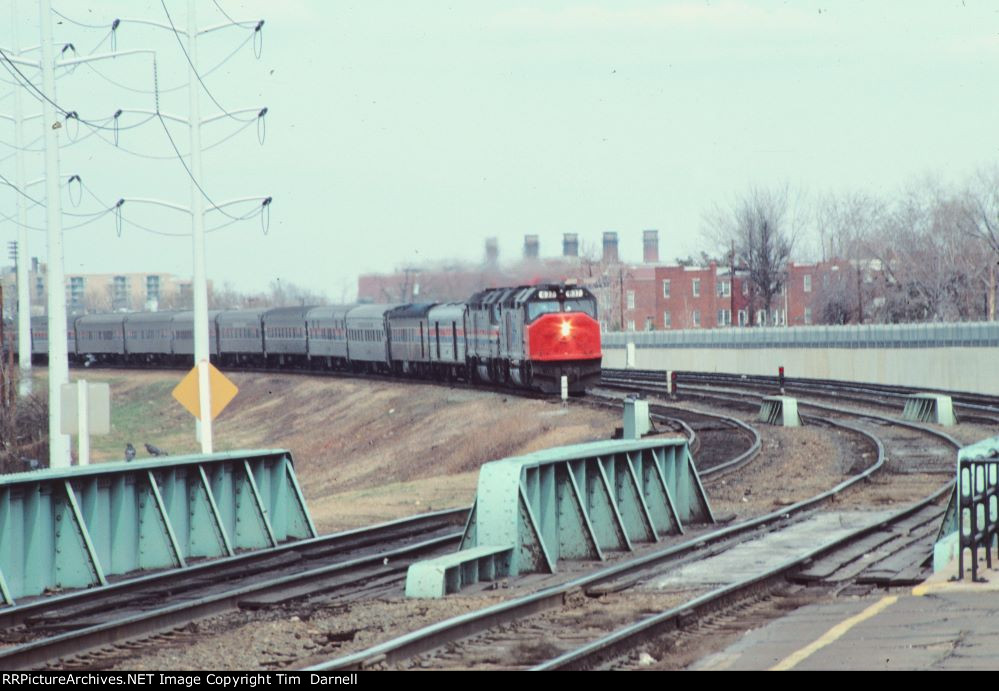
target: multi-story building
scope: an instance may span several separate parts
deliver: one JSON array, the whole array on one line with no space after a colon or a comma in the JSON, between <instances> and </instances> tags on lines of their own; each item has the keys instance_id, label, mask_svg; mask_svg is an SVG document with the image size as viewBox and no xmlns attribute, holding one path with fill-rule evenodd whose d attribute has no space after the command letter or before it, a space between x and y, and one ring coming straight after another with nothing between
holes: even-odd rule
<instances>
[{"instance_id":1,"label":"multi-story building","mask_svg":"<svg viewBox=\"0 0 999 691\"><path fill-rule=\"evenodd\" d=\"M66 303L68 313L75 313L192 308L192 280L167 273L149 273L90 274L66 273ZM47 297L47 276L46 265L32 257L29 273L31 292L32 314L39 315L46 313ZM15 267L8 267L2 274L5 308L11 315L16 309L16 287L17 277Z\"/></svg>"},{"instance_id":2,"label":"multi-story building","mask_svg":"<svg viewBox=\"0 0 999 691\"><path fill-rule=\"evenodd\" d=\"M661 265L643 268L641 274L636 273L636 278L628 282L625 289L629 294L634 293L634 309L626 313L625 330L658 330L712 328L750 324L749 306L750 302L749 283L745 276L737 271L733 277L731 270L712 262L707 266ZM651 272L651 282L643 276Z\"/></svg>"},{"instance_id":3,"label":"multi-story building","mask_svg":"<svg viewBox=\"0 0 999 691\"><path fill-rule=\"evenodd\" d=\"M844 259L807 264L789 263L788 268L788 325L805 325L825 323L840 323L848 320L860 307L860 283L862 279L854 265Z\"/></svg>"}]
</instances>

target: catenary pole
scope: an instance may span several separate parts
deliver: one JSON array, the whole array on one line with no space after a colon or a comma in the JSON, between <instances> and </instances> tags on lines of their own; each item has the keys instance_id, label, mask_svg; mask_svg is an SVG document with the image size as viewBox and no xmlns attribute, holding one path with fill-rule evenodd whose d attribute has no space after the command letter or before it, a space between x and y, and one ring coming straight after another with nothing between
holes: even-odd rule
<instances>
[{"instance_id":1,"label":"catenary pole","mask_svg":"<svg viewBox=\"0 0 999 691\"><path fill-rule=\"evenodd\" d=\"M212 453L213 444L208 364L210 343L208 327L207 280L204 216L204 198L195 181L202 179L201 142L200 85L197 73L197 45L196 0L188 0L187 33L187 44L189 59L189 104L190 158L192 179L190 187L191 198L193 266L194 338L194 362L198 369L200 418L198 423L202 453Z\"/></svg>"},{"instance_id":2,"label":"catenary pole","mask_svg":"<svg viewBox=\"0 0 999 691\"><path fill-rule=\"evenodd\" d=\"M17 288L18 322L19 393L23 396L30 394L32 385L31 375L30 291L29 280L29 265L30 259L27 240L27 203L21 195L16 195L18 231ZM15 158L15 182L19 189L25 189L25 177L24 150L25 146L22 95L20 88L14 88L14 141L17 148ZM17 0L11 0L11 28L12 50L16 56L20 54L17 32L18 19Z\"/></svg>"},{"instance_id":3,"label":"catenary pole","mask_svg":"<svg viewBox=\"0 0 999 691\"><path fill-rule=\"evenodd\" d=\"M45 146L46 206L48 246L47 286L48 290L49 396L49 465L53 468L70 467L70 437L61 432L61 387L68 382L68 347L62 238L58 135L62 122L57 116L53 103L56 95L53 52L51 0L39 0L42 90L47 98L42 100L43 113L42 124Z\"/></svg>"}]
</instances>

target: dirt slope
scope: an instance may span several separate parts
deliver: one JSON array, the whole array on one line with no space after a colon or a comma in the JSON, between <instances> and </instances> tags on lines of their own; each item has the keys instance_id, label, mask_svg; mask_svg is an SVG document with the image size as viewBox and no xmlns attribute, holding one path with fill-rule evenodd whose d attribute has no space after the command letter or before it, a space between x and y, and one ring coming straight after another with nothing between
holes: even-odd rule
<instances>
[{"instance_id":1,"label":"dirt slope","mask_svg":"<svg viewBox=\"0 0 999 691\"><path fill-rule=\"evenodd\" d=\"M231 374L241 392L219 417L215 427L216 449L259 448L286 448L292 452L301 484L318 527L322 532L365 524L424 511L468 504L473 500L478 467L486 461L568 443L609 437L619 420L619 415L561 406L557 401L530 400L473 390L320 377L250 374ZM149 441L175 454L197 452L192 417L171 398L170 393L182 372L129 372L90 370L85 373L91 381L109 381L112 391L112 435L93 438L94 459L120 459L126 442L132 442L144 457L143 442Z\"/></svg>"}]
</instances>

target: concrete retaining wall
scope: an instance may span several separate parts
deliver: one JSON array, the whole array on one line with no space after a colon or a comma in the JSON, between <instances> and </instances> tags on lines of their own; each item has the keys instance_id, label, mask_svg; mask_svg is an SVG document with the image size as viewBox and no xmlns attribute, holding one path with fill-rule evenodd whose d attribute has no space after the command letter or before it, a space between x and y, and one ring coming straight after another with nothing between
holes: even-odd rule
<instances>
[{"instance_id":1,"label":"concrete retaining wall","mask_svg":"<svg viewBox=\"0 0 999 691\"><path fill-rule=\"evenodd\" d=\"M654 369L777 376L778 366L785 366L785 376L875 383L999 395L999 347L857 348L761 348L659 347L646 345L636 348L636 367L640 369ZM604 344L603 366L607 368L625 368L625 347Z\"/></svg>"}]
</instances>

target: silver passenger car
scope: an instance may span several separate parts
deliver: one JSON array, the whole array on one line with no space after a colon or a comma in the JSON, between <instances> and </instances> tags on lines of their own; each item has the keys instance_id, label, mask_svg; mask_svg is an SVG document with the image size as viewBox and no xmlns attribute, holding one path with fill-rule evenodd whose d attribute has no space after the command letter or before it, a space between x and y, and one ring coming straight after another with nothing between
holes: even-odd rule
<instances>
[{"instance_id":1,"label":"silver passenger car","mask_svg":"<svg viewBox=\"0 0 999 691\"><path fill-rule=\"evenodd\" d=\"M125 314L95 314L79 317L76 322L77 352L79 357L92 356L96 360L106 361L123 358L125 353L124 326Z\"/></svg>"},{"instance_id":2,"label":"silver passenger car","mask_svg":"<svg viewBox=\"0 0 999 691\"><path fill-rule=\"evenodd\" d=\"M216 320L218 331L218 349L220 362L231 363L255 360L263 360L264 353L261 317L266 309L250 309L224 311L219 314Z\"/></svg>"},{"instance_id":3,"label":"silver passenger car","mask_svg":"<svg viewBox=\"0 0 999 691\"><path fill-rule=\"evenodd\" d=\"M421 372L424 364L430 362L430 330L427 316L435 303L423 303L403 305L388 311L386 316L390 339L390 356L394 369L400 373Z\"/></svg>"},{"instance_id":4,"label":"silver passenger car","mask_svg":"<svg viewBox=\"0 0 999 691\"><path fill-rule=\"evenodd\" d=\"M428 318L431 340L429 352L431 361L449 366L464 366L466 361L465 321L466 315L465 303L448 303L434 306L428 313Z\"/></svg>"},{"instance_id":5,"label":"silver passenger car","mask_svg":"<svg viewBox=\"0 0 999 691\"><path fill-rule=\"evenodd\" d=\"M48 316L34 316L30 317L31 349L32 359L47 360L49 351L48 324ZM76 334L75 323L79 315L67 315L67 350L70 360L75 360L77 351L76 346Z\"/></svg>"},{"instance_id":6,"label":"silver passenger car","mask_svg":"<svg viewBox=\"0 0 999 691\"><path fill-rule=\"evenodd\" d=\"M390 369L390 362L385 324L385 313L399 305L395 304L369 304L355 307L346 313L346 322L348 342L348 353L351 364L357 369L384 370Z\"/></svg>"},{"instance_id":7,"label":"silver passenger car","mask_svg":"<svg viewBox=\"0 0 999 691\"><path fill-rule=\"evenodd\" d=\"M309 307L285 307L271 309L263 313L262 318L264 333L264 351L267 358L276 362L283 362L288 358L304 361L308 353L308 339L306 331L306 313L313 308Z\"/></svg>"},{"instance_id":8,"label":"silver passenger car","mask_svg":"<svg viewBox=\"0 0 999 691\"><path fill-rule=\"evenodd\" d=\"M315 307L309 310L305 316L309 348L309 356L314 362L318 359L324 360L327 367L342 367L346 365L348 354L347 350L346 313L356 305L335 305Z\"/></svg>"},{"instance_id":9,"label":"silver passenger car","mask_svg":"<svg viewBox=\"0 0 999 691\"><path fill-rule=\"evenodd\" d=\"M189 356L193 357L194 351L194 311L182 311L174 314L171 326L174 355L178 357ZM214 361L218 354L218 329L216 320L221 311L218 310L208 310L209 354Z\"/></svg>"},{"instance_id":10,"label":"silver passenger car","mask_svg":"<svg viewBox=\"0 0 999 691\"><path fill-rule=\"evenodd\" d=\"M176 313L172 311L162 312L140 312L126 314L124 321L125 343L125 351L131 360L146 360L151 361L168 359L173 354L172 333L172 321Z\"/></svg>"}]
</instances>

